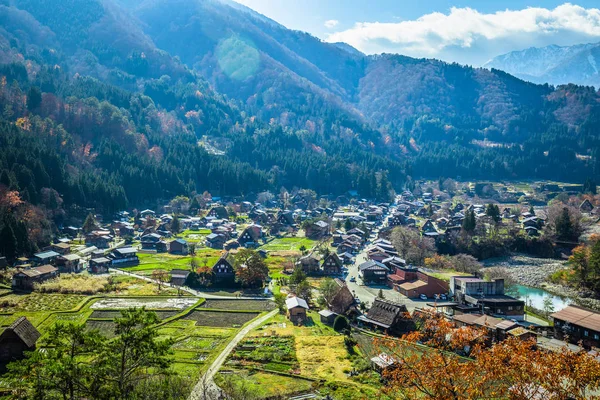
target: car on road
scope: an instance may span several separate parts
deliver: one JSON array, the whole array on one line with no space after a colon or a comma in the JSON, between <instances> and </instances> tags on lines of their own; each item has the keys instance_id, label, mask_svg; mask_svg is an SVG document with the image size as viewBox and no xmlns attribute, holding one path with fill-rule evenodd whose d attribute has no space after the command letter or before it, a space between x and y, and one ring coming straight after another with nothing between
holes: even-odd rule
<instances>
[{"instance_id":1,"label":"car on road","mask_svg":"<svg viewBox=\"0 0 600 400\"><path fill-rule=\"evenodd\" d=\"M428 299L427 295L423 294L422 294L418 297L422 300L426 300Z\"/></svg>"},{"instance_id":2,"label":"car on road","mask_svg":"<svg viewBox=\"0 0 600 400\"><path fill-rule=\"evenodd\" d=\"M350 282L356 282L356 278L354 276L350 278Z\"/></svg>"},{"instance_id":3,"label":"car on road","mask_svg":"<svg viewBox=\"0 0 600 400\"><path fill-rule=\"evenodd\" d=\"M445 294L441 294L440 297L441 300L447 300L447 295Z\"/></svg>"}]
</instances>

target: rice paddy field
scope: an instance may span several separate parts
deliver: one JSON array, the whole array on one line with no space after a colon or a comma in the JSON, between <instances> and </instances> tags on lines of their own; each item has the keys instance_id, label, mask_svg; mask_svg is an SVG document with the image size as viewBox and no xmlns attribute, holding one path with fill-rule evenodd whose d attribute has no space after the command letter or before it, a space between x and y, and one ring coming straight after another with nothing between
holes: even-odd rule
<instances>
[{"instance_id":1,"label":"rice paddy field","mask_svg":"<svg viewBox=\"0 0 600 400\"><path fill-rule=\"evenodd\" d=\"M168 290L157 294L155 285L130 277L115 275L111 292L92 295L54 293L14 293L7 289L0 296L0 329L5 328L21 316L25 317L43 334L38 343L42 348L48 330L57 323L71 323L84 324L89 330L94 329L109 338L114 336L114 318L120 316L122 310L132 307L143 307L156 313L160 321L157 326L159 338L173 340L173 372L194 378L198 377L202 372L223 349L244 324L274 308L273 302L258 300L211 300L207 305L205 299L192 296L168 296ZM139 295L140 290L148 295ZM215 309L210 311L207 306Z\"/></svg>"}]
</instances>

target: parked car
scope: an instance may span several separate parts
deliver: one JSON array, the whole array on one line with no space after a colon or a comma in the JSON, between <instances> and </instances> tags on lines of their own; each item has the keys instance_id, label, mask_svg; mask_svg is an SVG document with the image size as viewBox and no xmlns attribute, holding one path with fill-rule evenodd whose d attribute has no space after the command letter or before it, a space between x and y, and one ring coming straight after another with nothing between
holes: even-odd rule
<instances>
[{"instance_id":1,"label":"parked car","mask_svg":"<svg viewBox=\"0 0 600 400\"><path fill-rule=\"evenodd\" d=\"M418 297L422 300L426 300L429 298L424 294L422 294Z\"/></svg>"},{"instance_id":2,"label":"parked car","mask_svg":"<svg viewBox=\"0 0 600 400\"><path fill-rule=\"evenodd\" d=\"M440 297L442 300L447 300L447 295L445 294L441 294Z\"/></svg>"},{"instance_id":3,"label":"parked car","mask_svg":"<svg viewBox=\"0 0 600 400\"><path fill-rule=\"evenodd\" d=\"M350 282L356 282L356 278L354 276L350 278Z\"/></svg>"}]
</instances>

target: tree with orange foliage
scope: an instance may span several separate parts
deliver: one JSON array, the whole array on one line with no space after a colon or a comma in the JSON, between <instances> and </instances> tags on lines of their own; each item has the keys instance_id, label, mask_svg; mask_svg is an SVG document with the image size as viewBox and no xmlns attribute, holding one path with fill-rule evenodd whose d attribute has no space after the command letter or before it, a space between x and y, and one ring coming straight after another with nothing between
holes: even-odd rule
<instances>
[{"instance_id":1,"label":"tree with orange foliage","mask_svg":"<svg viewBox=\"0 0 600 400\"><path fill-rule=\"evenodd\" d=\"M575 273L577 280L583 285L598 292L600 289L600 235L593 235L592 236L588 245L580 245L574 249L569 259L569 263L572 267Z\"/></svg>"},{"instance_id":2,"label":"tree with orange foliage","mask_svg":"<svg viewBox=\"0 0 600 400\"><path fill-rule=\"evenodd\" d=\"M383 371L383 376L387 383L384 392L394 398L409 399L509 399L530 400L543 398L556 400L600 398L596 393L600 388L600 363L585 352L574 353L566 349L561 352L548 352L535 349L535 340L525 341L514 337L487 347L489 339L485 330L466 327L457 328L440 314L425 314L421 330L405 335L402 340L387 338L378 341L378 348L396 361L393 366Z\"/></svg>"}]
</instances>

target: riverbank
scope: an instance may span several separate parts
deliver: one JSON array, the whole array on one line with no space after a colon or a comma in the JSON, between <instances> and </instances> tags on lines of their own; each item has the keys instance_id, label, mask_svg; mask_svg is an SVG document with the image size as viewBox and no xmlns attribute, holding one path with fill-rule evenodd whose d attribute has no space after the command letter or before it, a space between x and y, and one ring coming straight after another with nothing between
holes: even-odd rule
<instances>
[{"instance_id":1,"label":"riverbank","mask_svg":"<svg viewBox=\"0 0 600 400\"><path fill-rule=\"evenodd\" d=\"M565 262L560 260L545 258L538 258L520 254L506 257L494 258L486 260L482 262L485 268L502 268L506 270L512 279L521 285L525 286L542 288L548 276L565 267Z\"/></svg>"},{"instance_id":2,"label":"riverbank","mask_svg":"<svg viewBox=\"0 0 600 400\"><path fill-rule=\"evenodd\" d=\"M487 268L500 268L505 269L511 278L519 285L534 288L538 288L545 291L551 295L566 299L565 303L573 302L579 305L596 310L600 310L600 299L592 298L593 293L561 285L551 283L547 281L548 276L558 271L567 267L566 262L560 260L544 258L538 258L520 254L511 256L485 260L482 264Z\"/></svg>"}]
</instances>

